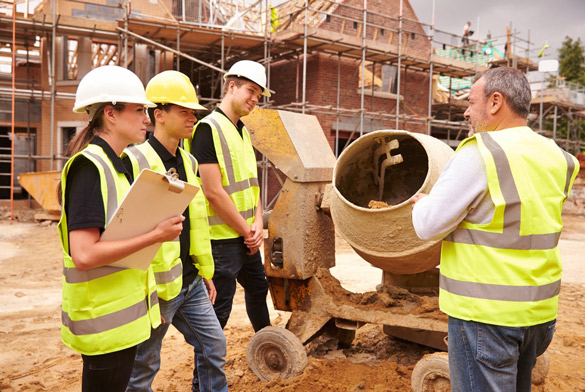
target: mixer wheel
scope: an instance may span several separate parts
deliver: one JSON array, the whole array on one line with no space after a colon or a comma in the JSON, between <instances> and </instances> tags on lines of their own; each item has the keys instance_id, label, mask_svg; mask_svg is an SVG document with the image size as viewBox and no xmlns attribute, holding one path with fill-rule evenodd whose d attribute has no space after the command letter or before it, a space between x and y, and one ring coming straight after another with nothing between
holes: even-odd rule
<instances>
[{"instance_id":1,"label":"mixer wheel","mask_svg":"<svg viewBox=\"0 0 585 392\"><path fill-rule=\"evenodd\" d=\"M442 352L438 352L426 356L417 363L413 370L411 381L412 392L448 392L451 390L450 383L448 358L447 353Z\"/></svg>"},{"instance_id":2,"label":"mixer wheel","mask_svg":"<svg viewBox=\"0 0 585 392\"><path fill-rule=\"evenodd\" d=\"M300 375L303 371L307 364L307 357L305 349L297 337L291 332L284 328L272 326L268 326L257 332L250 341L247 346L246 355L248 365L253 372L260 380L265 381L269 380L275 377L286 378L291 378Z\"/></svg>"},{"instance_id":3,"label":"mixer wheel","mask_svg":"<svg viewBox=\"0 0 585 392\"><path fill-rule=\"evenodd\" d=\"M411 380L412 392L446 392L450 391L449 365L447 353L440 352L426 356L418 362L413 370ZM549 354L546 352L538 357L535 365L532 371L532 385L542 385L549 370Z\"/></svg>"}]
</instances>

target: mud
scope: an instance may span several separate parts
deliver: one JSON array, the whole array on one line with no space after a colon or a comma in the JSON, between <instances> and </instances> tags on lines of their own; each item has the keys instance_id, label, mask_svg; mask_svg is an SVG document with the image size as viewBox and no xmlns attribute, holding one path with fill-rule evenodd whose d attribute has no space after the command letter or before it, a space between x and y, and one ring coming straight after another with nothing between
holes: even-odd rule
<instances>
[{"instance_id":1,"label":"mud","mask_svg":"<svg viewBox=\"0 0 585 392\"><path fill-rule=\"evenodd\" d=\"M36 224L10 223L3 220L0 224L0 242L11 245L11 253L7 254L3 245L0 250L0 391L5 392L71 392L80 390L81 359L80 355L65 347L60 341L61 252L55 226L45 227ZM322 392L409 391L412 370L419 359L435 350L386 336L379 325L366 325L357 330L356 336L350 348L342 349L324 336L322 341L314 341L315 348L310 353L308 366L300 377L288 380L259 381L247 367L245 354L246 346L253 333L245 312L243 291L238 287L231 318L225 330L228 347L227 362L225 368L231 391L244 392L318 391ZM544 384L534 387L533 392L585 392L585 265L582 261L585 239L585 216L564 217L565 226L560 245L565 271L561 291L557 330L548 351L550 355L550 370ZM176 392L189 390L193 364L193 352L176 330L172 327L163 344L162 355L162 367L153 386L154 391ZM366 269L369 265L352 253L348 245L339 241L337 251L340 256L357 258L352 262L339 265L347 275L355 278L355 284L367 282L370 278ZM274 311L269 298L272 325L285 326L290 314ZM390 298L405 296L400 301L409 301L409 293L399 292L388 294Z\"/></svg>"},{"instance_id":2,"label":"mud","mask_svg":"<svg viewBox=\"0 0 585 392\"><path fill-rule=\"evenodd\" d=\"M438 300L438 289L429 295L425 295L415 294L406 289L394 286L380 284L376 286L376 291L371 291L363 293L354 293L343 288L338 280L326 269L318 269L316 276L330 297L334 299L335 304L339 307L346 305L367 305L368 309L377 310L388 310L395 314L414 314L423 316L429 318L446 321L446 316L439 311Z\"/></svg>"}]
</instances>

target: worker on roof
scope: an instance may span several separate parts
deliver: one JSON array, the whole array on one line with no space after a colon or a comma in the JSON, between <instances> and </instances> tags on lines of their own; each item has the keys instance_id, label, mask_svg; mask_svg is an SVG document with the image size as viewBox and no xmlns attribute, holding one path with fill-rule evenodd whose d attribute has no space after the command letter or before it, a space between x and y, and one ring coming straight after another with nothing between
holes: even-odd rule
<instances>
[{"instance_id":1,"label":"worker on roof","mask_svg":"<svg viewBox=\"0 0 585 392\"><path fill-rule=\"evenodd\" d=\"M558 242L562 227L561 212L579 169L576 158L558 147L555 142L537 134L526 125L532 96L529 83L520 71L510 68L493 68L477 76L469 94L470 105L465 113L474 134L462 142L428 196L420 194L413 197L413 224L418 236L423 240L443 239L440 269L440 309L449 315L448 342L451 387L453 392L484 391L531 391L531 371L538 356L544 353L554 334L561 280L561 264Z\"/></svg>"},{"instance_id":2,"label":"worker on roof","mask_svg":"<svg viewBox=\"0 0 585 392\"><path fill-rule=\"evenodd\" d=\"M120 157L124 148L130 144L143 141L149 120L145 107L156 106L146 98L144 88L138 77L129 70L116 66L102 66L91 71L80 81L76 94L74 112L89 114L89 125L72 139L68 150L72 156L64 166L61 179L62 213L58 226L64 256L63 277L63 292L61 337L65 345L81 353L83 361L82 392L119 391L125 391L132 369L137 345L150 337L151 329L158 327L161 321L153 271L111 267L110 264L148 246L175 238L181 233L183 217L178 216L167 219L145 234L123 240L103 241L100 237L130 187L130 179Z\"/></svg>"},{"instance_id":3,"label":"worker on roof","mask_svg":"<svg viewBox=\"0 0 585 392\"><path fill-rule=\"evenodd\" d=\"M228 391L224 369L226 350L226 340L212 306L216 293L212 279L214 271L206 204L203 192L198 192L184 212L183 229L178 240L163 243L151 265L155 274L161 314L164 320L163 324L152 332L151 338L139 345L129 385L127 391L149 392L153 381L160 367L160 352L163 339L172 323L194 349L194 374L191 390L209 392ZM135 178L144 169L149 169L162 173L175 169L180 180L200 186L197 176L197 162L194 157L178 146L180 140L191 136L196 119L195 110L207 110L198 101L194 87L187 76L177 71L165 71L151 78L146 88L146 97L157 105L149 111L154 123L154 131L144 143L125 149L124 163Z\"/></svg>"},{"instance_id":4,"label":"worker on roof","mask_svg":"<svg viewBox=\"0 0 585 392\"><path fill-rule=\"evenodd\" d=\"M268 286L261 257L258 251L263 241L263 223L258 181L256 158L249 134L241 119L252 111L263 95L271 96L266 84L265 68L260 64L246 59L235 63L225 75L223 99L215 110L197 124L191 139L185 143L199 162L199 172L207 203L215 270L213 279L217 292L214 308L222 328L228 323L237 281L244 287L247 314L256 332L271 324L266 301Z\"/></svg>"}]
</instances>

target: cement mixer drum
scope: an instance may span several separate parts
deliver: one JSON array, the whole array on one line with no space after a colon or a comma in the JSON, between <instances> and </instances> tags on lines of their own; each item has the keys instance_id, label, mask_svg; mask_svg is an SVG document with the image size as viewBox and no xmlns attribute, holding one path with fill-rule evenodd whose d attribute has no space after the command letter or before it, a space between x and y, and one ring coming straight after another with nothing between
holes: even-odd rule
<instances>
[{"instance_id":1,"label":"cement mixer drum","mask_svg":"<svg viewBox=\"0 0 585 392\"><path fill-rule=\"evenodd\" d=\"M383 130L366 134L355 141L341 154L336 163L333 174L333 191L331 195L331 213L336 229L361 257L382 270L397 274L414 274L432 269L439 263L440 251L440 241L421 241L416 235L412 223L410 198L418 193L429 193L444 167L453 154L453 150L442 141L427 135L395 130Z\"/></svg>"}]
</instances>

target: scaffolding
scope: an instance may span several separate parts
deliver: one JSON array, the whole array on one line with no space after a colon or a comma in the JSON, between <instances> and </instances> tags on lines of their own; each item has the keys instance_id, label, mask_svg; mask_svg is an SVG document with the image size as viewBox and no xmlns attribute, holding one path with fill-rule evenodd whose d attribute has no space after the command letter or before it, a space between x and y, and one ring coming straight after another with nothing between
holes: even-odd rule
<instances>
[{"instance_id":1,"label":"scaffolding","mask_svg":"<svg viewBox=\"0 0 585 392\"><path fill-rule=\"evenodd\" d=\"M585 113L585 86L569 82L557 76L545 80L532 82L533 97L531 105L532 118L529 118L529 125L543 135L553 139L565 150L575 153L579 153L585 149L585 144L582 140L583 128ZM561 122L563 132L561 133Z\"/></svg>"},{"instance_id":2,"label":"scaffolding","mask_svg":"<svg viewBox=\"0 0 585 392\"><path fill-rule=\"evenodd\" d=\"M465 97L455 95L459 81L470 83L470 77L492 65L509 65L528 71L536 68L529 58L535 49L514 30L504 36L482 41L439 30L434 27L435 6L433 1L432 23L428 24L418 21L407 0L394 0L398 12L392 15L369 9L367 0L359 7L348 3L329 0L291 0L273 8L267 0L241 1L133 0L120 0L118 4L103 0L43 0L30 15L11 12L6 2L0 8L0 39L16 56L11 65L26 64L13 72L14 86L9 86L0 73L0 102L10 97L21 105L35 107L27 112L29 117L8 121L6 117L0 117L0 125L17 127L4 137L15 140L17 135L29 135L27 151L16 154L14 148L0 150L0 162L10 159L31 164L30 170L57 170L66 158L62 148L69 134L83 125L79 115L64 113L71 107L77 83L91 68L105 64L118 64L132 69L145 82L163 69L176 69L188 75L197 89L201 102L211 109L220 100L223 87L222 75L231 64L243 58L262 62L268 70L268 89L271 81L271 70L285 64L295 67L295 92L285 103L266 99L259 105L316 115L335 124L324 131L334 133L332 147L336 155L356 137L379 127L414 130L435 136L454 146L468 134L463 114L467 105ZM331 64L329 75L336 80L334 99L311 103L307 96L309 60L318 56ZM556 95L554 101L541 98L542 116L581 118L585 103L566 106ZM352 81L356 82L359 106L348 103L347 85L342 84L344 67L353 67ZM582 130L575 126L563 137L567 145L576 150ZM262 159L263 202L269 200L267 181L269 163ZM408 102L413 80L424 104ZM506 39L506 54L498 57L493 47ZM9 184L1 184L0 189L11 189L11 197L17 183L13 173ZM0 114L14 115L15 111L2 106Z\"/></svg>"}]
</instances>

